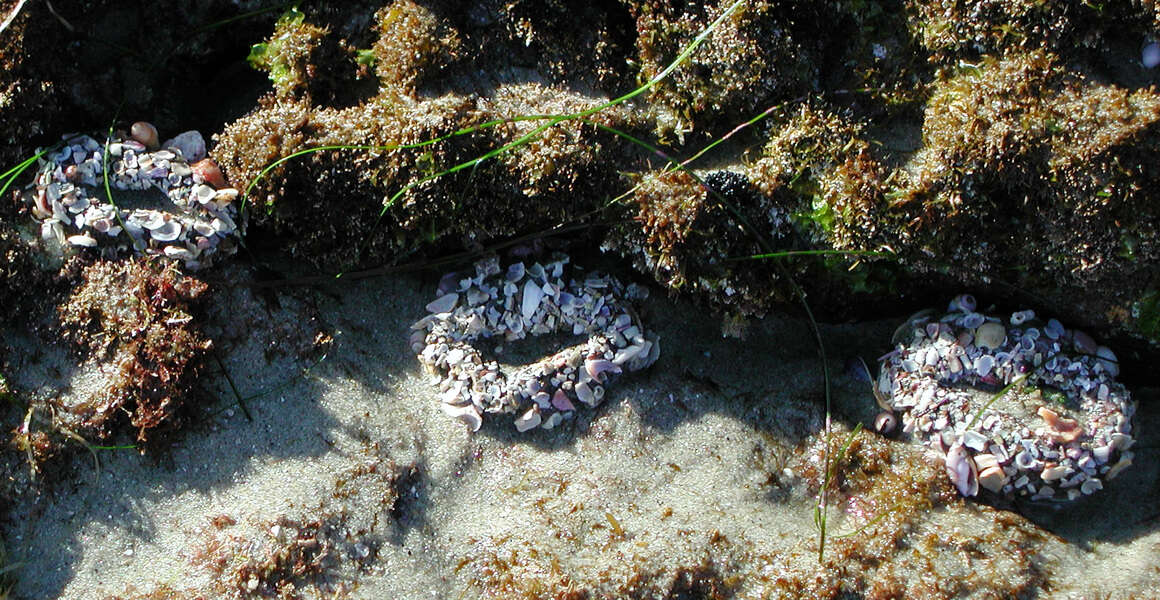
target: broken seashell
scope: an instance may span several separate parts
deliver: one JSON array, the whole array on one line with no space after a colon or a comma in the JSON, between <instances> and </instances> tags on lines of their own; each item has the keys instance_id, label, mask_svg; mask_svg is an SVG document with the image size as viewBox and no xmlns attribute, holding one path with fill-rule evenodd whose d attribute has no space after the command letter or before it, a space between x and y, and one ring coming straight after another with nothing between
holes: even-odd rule
<instances>
[{"instance_id":1,"label":"broken seashell","mask_svg":"<svg viewBox=\"0 0 1160 600\"><path fill-rule=\"evenodd\" d=\"M229 187L216 190L213 200L218 205L219 209L223 209L235 200L237 199L240 193L237 189L230 187Z\"/></svg>"},{"instance_id":2,"label":"broken seashell","mask_svg":"<svg viewBox=\"0 0 1160 600\"><path fill-rule=\"evenodd\" d=\"M1134 452L1123 452L1120 459L1108 471L1105 476L1109 480L1114 479L1122 471L1133 463L1134 456Z\"/></svg>"},{"instance_id":3,"label":"broken seashell","mask_svg":"<svg viewBox=\"0 0 1160 600\"><path fill-rule=\"evenodd\" d=\"M147 210L134 211L129 219L144 228L150 230L158 229L166 224L167 220L163 214L157 211Z\"/></svg>"},{"instance_id":4,"label":"broken seashell","mask_svg":"<svg viewBox=\"0 0 1160 600\"><path fill-rule=\"evenodd\" d=\"M545 430L550 430L557 426L563 419L562 413L558 412L553 412L541 425Z\"/></svg>"},{"instance_id":5,"label":"broken seashell","mask_svg":"<svg viewBox=\"0 0 1160 600\"><path fill-rule=\"evenodd\" d=\"M1033 310L1029 309L1013 312L1010 319L1011 324L1016 326L1020 325L1035 318L1035 314Z\"/></svg>"},{"instance_id":6,"label":"broken seashell","mask_svg":"<svg viewBox=\"0 0 1160 600\"><path fill-rule=\"evenodd\" d=\"M524 320L531 321L540 303L544 296L544 293L541 287L529 279L525 284L523 290L523 296L521 306L521 314Z\"/></svg>"},{"instance_id":7,"label":"broken seashell","mask_svg":"<svg viewBox=\"0 0 1160 600\"><path fill-rule=\"evenodd\" d=\"M599 359L595 360L585 360L585 368L591 378L599 383L603 383L602 375L607 372L618 374L622 372L621 368L612 362L604 359Z\"/></svg>"},{"instance_id":8,"label":"broken seashell","mask_svg":"<svg viewBox=\"0 0 1160 600\"><path fill-rule=\"evenodd\" d=\"M457 304L459 297L458 293L449 293L427 304L425 308L428 312L436 314L450 312Z\"/></svg>"},{"instance_id":9,"label":"broken seashell","mask_svg":"<svg viewBox=\"0 0 1160 600\"><path fill-rule=\"evenodd\" d=\"M1092 337L1083 331L1073 330L1073 343L1076 351L1082 354L1092 355L1096 355L1098 350L1098 346Z\"/></svg>"},{"instance_id":10,"label":"broken seashell","mask_svg":"<svg viewBox=\"0 0 1160 600\"><path fill-rule=\"evenodd\" d=\"M88 233L82 233L82 234L70 236L67 239L68 243L75 246L86 247L96 247L98 243L96 239L92 238Z\"/></svg>"},{"instance_id":11,"label":"broken seashell","mask_svg":"<svg viewBox=\"0 0 1160 600\"><path fill-rule=\"evenodd\" d=\"M574 389L578 399L589 406L595 406L596 402L592 390L586 382L581 381L576 384ZM565 410L562 407L561 410Z\"/></svg>"},{"instance_id":12,"label":"broken seashell","mask_svg":"<svg viewBox=\"0 0 1160 600\"><path fill-rule=\"evenodd\" d=\"M211 186L203 184L196 184L192 189L190 199L202 205L205 205L214 200L216 192Z\"/></svg>"},{"instance_id":13,"label":"broken seashell","mask_svg":"<svg viewBox=\"0 0 1160 600\"><path fill-rule=\"evenodd\" d=\"M1072 469L1061 465L1045 466L1040 474L1041 479L1046 482L1050 482L1058 480L1071 474Z\"/></svg>"},{"instance_id":14,"label":"broken seashell","mask_svg":"<svg viewBox=\"0 0 1160 600\"><path fill-rule=\"evenodd\" d=\"M999 466L999 461L995 455L988 453L975 454L974 458L977 468L981 471L994 466Z\"/></svg>"},{"instance_id":15,"label":"broken seashell","mask_svg":"<svg viewBox=\"0 0 1160 600\"><path fill-rule=\"evenodd\" d=\"M969 329L974 329L985 323L985 317L981 314L972 312L965 315L961 320L961 325Z\"/></svg>"},{"instance_id":16,"label":"broken seashell","mask_svg":"<svg viewBox=\"0 0 1160 600\"><path fill-rule=\"evenodd\" d=\"M151 237L155 240L162 242L167 242L176 240L182 234L182 226L177 220L167 220L159 227L153 228L150 232Z\"/></svg>"},{"instance_id":17,"label":"broken seashell","mask_svg":"<svg viewBox=\"0 0 1160 600\"><path fill-rule=\"evenodd\" d=\"M890 411L883 411L878 414L874 422L874 430L881 435L886 436L892 435L897 429L898 423L898 419L894 412Z\"/></svg>"},{"instance_id":18,"label":"broken seashell","mask_svg":"<svg viewBox=\"0 0 1160 600\"><path fill-rule=\"evenodd\" d=\"M165 141L162 146L166 148L173 148L180 151L186 162L193 163L202 160L206 155L206 143L201 133L195 130L191 130L179 134L173 138Z\"/></svg>"},{"instance_id":19,"label":"broken seashell","mask_svg":"<svg viewBox=\"0 0 1160 600\"><path fill-rule=\"evenodd\" d=\"M551 402L552 406L561 411L570 411L575 410L575 407L567 395L562 389L558 389L552 397ZM591 396L591 391L585 384L581 383L576 386L578 398L591 406L594 404L586 401L579 391L582 385L586 391L587 395Z\"/></svg>"},{"instance_id":20,"label":"broken seashell","mask_svg":"<svg viewBox=\"0 0 1160 600\"><path fill-rule=\"evenodd\" d=\"M533 405L529 410L519 417L515 419L514 423L517 430L522 433L541 425L542 418L539 409L538 405Z\"/></svg>"},{"instance_id":21,"label":"broken seashell","mask_svg":"<svg viewBox=\"0 0 1160 600\"><path fill-rule=\"evenodd\" d=\"M997 465L993 465L980 470L978 477L978 483L984 488L994 493L999 493L1007 482L1008 478L1001 467Z\"/></svg>"},{"instance_id":22,"label":"broken seashell","mask_svg":"<svg viewBox=\"0 0 1160 600\"><path fill-rule=\"evenodd\" d=\"M178 259L187 261L197 259L197 253L183 247L173 245L164 247L163 251L166 256L170 258Z\"/></svg>"},{"instance_id":23,"label":"broken seashell","mask_svg":"<svg viewBox=\"0 0 1160 600\"><path fill-rule=\"evenodd\" d=\"M226 180L220 169L214 161L210 158L204 158L190 165L195 176L200 176L203 181L208 183L216 188L224 188L229 186Z\"/></svg>"},{"instance_id":24,"label":"broken seashell","mask_svg":"<svg viewBox=\"0 0 1160 600\"><path fill-rule=\"evenodd\" d=\"M987 377L991 372L995 363L994 356L987 354L983 354L975 361L975 371L979 377Z\"/></svg>"},{"instance_id":25,"label":"broken seashell","mask_svg":"<svg viewBox=\"0 0 1160 600\"><path fill-rule=\"evenodd\" d=\"M1141 64L1148 69L1153 69L1160 64L1160 44L1154 41L1149 41L1142 46L1141 53Z\"/></svg>"},{"instance_id":26,"label":"broken seashell","mask_svg":"<svg viewBox=\"0 0 1160 600\"><path fill-rule=\"evenodd\" d=\"M960 312L969 313L974 311L977 305L975 298L969 294L960 294L952 299L948 307L948 312Z\"/></svg>"},{"instance_id":27,"label":"broken seashell","mask_svg":"<svg viewBox=\"0 0 1160 600\"><path fill-rule=\"evenodd\" d=\"M525 271L525 267L523 262L516 262L508 266L505 276L505 279L510 282L516 282L523 278Z\"/></svg>"},{"instance_id":28,"label":"broken seashell","mask_svg":"<svg viewBox=\"0 0 1160 600\"><path fill-rule=\"evenodd\" d=\"M1099 363L1111 377L1117 377L1120 371L1118 360L1114 352L1109 348L1105 346L1098 346L1096 353L1099 359Z\"/></svg>"},{"instance_id":29,"label":"broken seashell","mask_svg":"<svg viewBox=\"0 0 1160 600\"><path fill-rule=\"evenodd\" d=\"M1060 416L1054 411L1042 405L1036 412L1047 424L1050 429L1050 433L1053 438L1059 442L1064 444L1072 442L1079 438L1083 434L1083 430L1078 421Z\"/></svg>"},{"instance_id":30,"label":"broken seashell","mask_svg":"<svg viewBox=\"0 0 1160 600\"><path fill-rule=\"evenodd\" d=\"M1006 330L1001 324L994 322L987 322L978 326L975 332L975 342L978 347L993 350L999 348L1004 342L1006 338Z\"/></svg>"},{"instance_id":31,"label":"broken seashell","mask_svg":"<svg viewBox=\"0 0 1160 600\"><path fill-rule=\"evenodd\" d=\"M441 403L441 407L444 413L468 425L472 432L476 432L481 428L482 422L482 416L473 404L470 402L464 405L458 406L446 403Z\"/></svg>"},{"instance_id":32,"label":"broken seashell","mask_svg":"<svg viewBox=\"0 0 1160 600\"><path fill-rule=\"evenodd\" d=\"M947 452L945 458L945 469L951 481L963 496L970 497L977 495L979 485L977 468L967 451L961 444L954 444Z\"/></svg>"},{"instance_id":33,"label":"broken seashell","mask_svg":"<svg viewBox=\"0 0 1160 600\"><path fill-rule=\"evenodd\" d=\"M981 452L986 449L988 438L980 432L972 430L968 430L963 433L962 440L963 445L977 452Z\"/></svg>"}]
</instances>

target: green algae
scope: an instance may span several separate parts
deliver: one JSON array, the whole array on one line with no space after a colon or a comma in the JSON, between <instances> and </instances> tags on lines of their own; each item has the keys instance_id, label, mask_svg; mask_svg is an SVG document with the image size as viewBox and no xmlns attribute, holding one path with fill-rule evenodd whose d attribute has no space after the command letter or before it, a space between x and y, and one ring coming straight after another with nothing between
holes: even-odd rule
<instances>
[{"instance_id":1,"label":"green algae","mask_svg":"<svg viewBox=\"0 0 1160 600\"><path fill-rule=\"evenodd\" d=\"M317 45L317 41L326 34L326 30L304 24L305 15L294 6L278 20L275 26L275 32L270 41L253 45L246 60L253 67L267 72L279 96L290 96L303 82L309 75L307 66L312 49Z\"/></svg>"}]
</instances>

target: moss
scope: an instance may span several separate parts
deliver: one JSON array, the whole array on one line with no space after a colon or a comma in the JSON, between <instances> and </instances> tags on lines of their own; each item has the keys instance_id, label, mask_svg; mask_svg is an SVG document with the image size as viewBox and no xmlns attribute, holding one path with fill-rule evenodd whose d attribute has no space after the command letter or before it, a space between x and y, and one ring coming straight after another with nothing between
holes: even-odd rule
<instances>
[{"instance_id":1,"label":"moss","mask_svg":"<svg viewBox=\"0 0 1160 600\"><path fill-rule=\"evenodd\" d=\"M749 169L750 177L765 196L785 198L792 205L795 219L805 230L813 243L844 250L876 250L885 240L880 228L885 219L884 182L888 175L884 166L872 156L861 126L836 113L813 107L803 106L800 111L772 129L773 133L766 144L761 157Z\"/></svg>"},{"instance_id":2,"label":"moss","mask_svg":"<svg viewBox=\"0 0 1160 600\"><path fill-rule=\"evenodd\" d=\"M200 331L192 313L198 299L208 289L205 283L180 275L172 264L162 266L145 258L117 263L97 263L84 270L82 283L60 309L60 322L66 336L108 369L111 379L100 393L73 406L60 407L87 432L104 437L113 434L122 414L127 414L139 440L147 441L153 430L175 427L211 343Z\"/></svg>"},{"instance_id":3,"label":"moss","mask_svg":"<svg viewBox=\"0 0 1160 600\"><path fill-rule=\"evenodd\" d=\"M1160 340L1160 291L1150 290L1132 305L1130 313L1135 321L1133 328L1152 340Z\"/></svg>"},{"instance_id":4,"label":"moss","mask_svg":"<svg viewBox=\"0 0 1160 600\"><path fill-rule=\"evenodd\" d=\"M665 285L703 300L709 300L737 308L746 315L760 312L769 306L770 298L785 294L784 299L793 299L780 273L771 264L759 262L731 262L725 259L749 256L763 251L761 240L768 240L783 249L799 243L799 238L784 209L774 205L762 206L754 189L743 175L729 171L712 172L701 177L704 184L683 171L656 171L640 175L632 196L638 212L633 221L606 237L605 247L619 250Z\"/></svg>"}]
</instances>

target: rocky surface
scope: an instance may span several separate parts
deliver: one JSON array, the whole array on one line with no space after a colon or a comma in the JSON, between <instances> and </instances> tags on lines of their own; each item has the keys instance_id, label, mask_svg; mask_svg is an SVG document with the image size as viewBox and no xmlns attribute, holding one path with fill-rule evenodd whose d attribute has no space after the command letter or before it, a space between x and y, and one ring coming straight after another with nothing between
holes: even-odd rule
<instances>
[{"instance_id":1,"label":"rocky surface","mask_svg":"<svg viewBox=\"0 0 1160 600\"><path fill-rule=\"evenodd\" d=\"M1155 393L1146 377L1160 338L1156 66L1160 13L1149 3L912 0L679 3L633 1L576 8L549 1L459 3L369 0L298 8L222 0L166 8L165 17L107 0L73 4L2 0L0 15L0 164L7 173L0 205L1 392L13 449L2 454L7 555L26 567L0 573L24 597L149 597L423 593L504 597L895 597L1149 595L1156 531ZM856 354L872 361L892 348L890 332L912 313L966 290L982 300L981 313L1052 315L1115 350L1118 381L1138 404L1133 467L1056 511L1014 499L994 507L961 497L947 479L943 455L852 428L876 420L872 389L834 366ZM665 352L651 370L621 376L592 416L518 434L485 422L474 436L447 418L412 352L409 326L424 316L440 271L466 269L490 249L528 264L559 250L651 292L639 321L665 338ZM56 260L43 247L71 211L37 201L35 154L69 132L149 139L138 119L164 132L200 131L222 178L211 187L236 189L240 252L196 273L166 262L163 238L145 258L107 253L91 230L68 231ZM832 531L821 562L809 511L819 496L827 496ZM547 335L523 355L531 363L560 349ZM397 273L422 267L433 275L421 281ZM1042 418L1067 430L1067 413Z\"/></svg>"}]
</instances>

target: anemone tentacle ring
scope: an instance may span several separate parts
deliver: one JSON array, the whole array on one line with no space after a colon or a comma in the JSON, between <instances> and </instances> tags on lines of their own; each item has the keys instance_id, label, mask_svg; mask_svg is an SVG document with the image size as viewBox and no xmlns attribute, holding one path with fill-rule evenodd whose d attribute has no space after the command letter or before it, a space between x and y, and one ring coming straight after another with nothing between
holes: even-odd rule
<instances>
[{"instance_id":1,"label":"anemone tentacle ring","mask_svg":"<svg viewBox=\"0 0 1160 600\"><path fill-rule=\"evenodd\" d=\"M1115 379L1121 369L1113 351L1099 344L1083 331L1065 328L1057 319L1039 319L1033 310L1019 310L1006 317L978 313L975 298L965 294L953 298L945 315L926 310L911 317L894 333L895 349L883 357L875 395L888 411L900 413L904 436L920 438L943 457L949 478L964 497L987 493L1006 499L1021 497L1044 502L1069 502L1094 493L1133 462L1132 418L1137 407L1126 387Z\"/></svg>"},{"instance_id":2,"label":"anemone tentacle ring","mask_svg":"<svg viewBox=\"0 0 1160 600\"><path fill-rule=\"evenodd\" d=\"M455 273L447 274L440 283L437 298L425 307L431 313L412 325L411 346L426 369L436 377L441 390L441 407L445 413L468 424L473 432L481 427L484 413L516 414L515 429L522 432L539 426L549 430L575 415L577 401L594 408L603 401L606 386L619 374L648 368L659 357L659 339L645 330L625 300L644 297L648 291L635 285L623 286L613 277L594 272L564 284L564 272L571 259L558 253L547 264L515 262L502 271L497 258L486 259L475 264L476 275L461 278ZM560 333L588 335L588 340L513 370L502 369L497 360L486 360L476 345L486 339L502 344L533 336Z\"/></svg>"}]
</instances>

